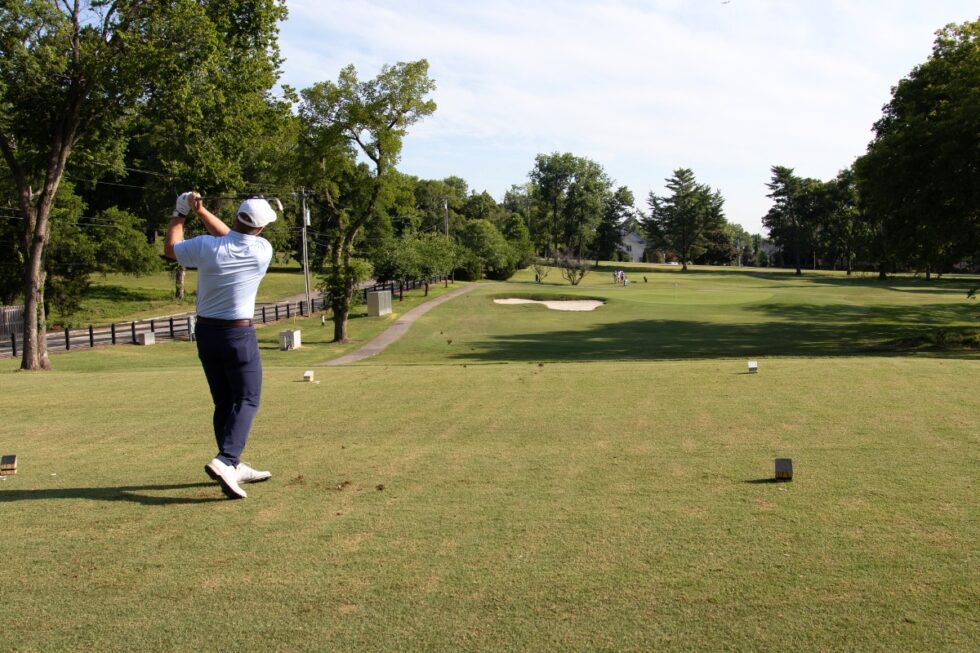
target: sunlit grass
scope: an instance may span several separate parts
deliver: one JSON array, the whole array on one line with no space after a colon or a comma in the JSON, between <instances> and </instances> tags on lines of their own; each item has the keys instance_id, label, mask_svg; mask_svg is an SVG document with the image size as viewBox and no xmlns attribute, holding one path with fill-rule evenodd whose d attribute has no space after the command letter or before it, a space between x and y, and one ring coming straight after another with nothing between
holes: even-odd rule
<instances>
[{"instance_id":1,"label":"sunlit grass","mask_svg":"<svg viewBox=\"0 0 980 653\"><path fill-rule=\"evenodd\" d=\"M195 269L186 272L185 284L186 300L179 303L175 298L175 282L170 273L164 271L139 277L121 274L93 275L92 285L82 302L79 310L67 318L68 323L79 325L146 318L193 312L196 293L197 276ZM274 266L264 278L258 292L257 303L267 303L303 294L305 287L302 271L295 266ZM66 319L56 312L50 318L60 323ZM311 283L315 285L316 279L311 277Z\"/></svg>"},{"instance_id":2,"label":"sunlit grass","mask_svg":"<svg viewBox=\"0 0 980 653\"><path fill-rule=\"evenodd\" d=\"M0 372L0 453L18 453L19 473L1 482L0 615L5 641L12 650L186 651L263 648L288 651L510 651L796 650L969 651L980 638L980 521L975 492L980 459L980 365L972 351L864 352L907 330L971 324L954 286L909 281L902 289L776 276L697 272L687 275L660 273L620 289L591 274L583 287L537 285L524 276L509 284L486 284L424 315L391 350L355 366L315 366L348 350L328 343L318 320L297 321L305 345L298 351L278 352L278 324L259 329L265 372L263 402L245 458L275 475L240 502L227 501L201 469L212 453L208 390L190 343L117 347L55 355L51 374ZM595 313L560 313L537 306L498 306L491 297L534 292L606 296L609 302ZM351 321L351 336L363 344L392 320L359 317ZM794 459L793 482L771 483L774 457ZM759 374L746 373L747 352L759 354ZM318 384L301 381L304 370L313 368ZM422 301L413 293L397 313Z\"/></svg>"}]
</instances>

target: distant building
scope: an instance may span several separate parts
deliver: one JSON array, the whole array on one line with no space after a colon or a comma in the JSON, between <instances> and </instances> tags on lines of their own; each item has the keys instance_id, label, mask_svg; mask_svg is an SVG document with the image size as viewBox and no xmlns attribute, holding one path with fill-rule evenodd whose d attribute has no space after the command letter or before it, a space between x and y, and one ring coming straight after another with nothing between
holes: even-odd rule
<instances>
[{"instance_id":1,"label":"distant building","mask_svg":"<svg viewBox=\"0 0 980 653\"><path fill-rule=\"evenodd\" d=\"M632 262L640 262L644 260L644 255L646 248L646 240L638 234L631 231L623 234L622 239L619 245L619 250L627 254Z\"/></svg>"}]
</instances>

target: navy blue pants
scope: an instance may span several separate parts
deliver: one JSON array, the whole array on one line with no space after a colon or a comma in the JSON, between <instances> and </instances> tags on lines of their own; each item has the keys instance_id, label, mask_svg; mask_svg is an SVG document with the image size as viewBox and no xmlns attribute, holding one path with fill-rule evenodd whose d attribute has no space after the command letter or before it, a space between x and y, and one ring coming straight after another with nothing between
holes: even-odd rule
<instances>
[{"instance_id":1,"label":"navy blue pants","mask_svg":"<svg viewBox=\"0 0 980 653\"><path fill-rule=\"evenodd\" d=\"M254 327L221 327L197 323L195 329L198 352L208 383L214 404L213 427L218 449L217 458L227 464L234 466L238 464L247 441L252 423L259 407L262 381L261 361Z\"/></svg>"}]
</instances>

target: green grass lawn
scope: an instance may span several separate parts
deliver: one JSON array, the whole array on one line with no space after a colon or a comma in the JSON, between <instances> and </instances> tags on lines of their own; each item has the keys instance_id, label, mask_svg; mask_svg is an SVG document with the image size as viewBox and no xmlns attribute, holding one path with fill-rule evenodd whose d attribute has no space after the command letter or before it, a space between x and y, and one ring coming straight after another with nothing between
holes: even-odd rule
<instances>
[{"instance_id":1,"label":"green grass lawn","mask_svg":"<svg viewBox=\"0 0 980 653\"><path fill-rule=\"evenodd\" d=\"M980 637L980 513L978 509L980 385L975 351L895 348L921 330L971 328L975 310L952 281L881 286L870 280L697 271L688 275L641 270L626 289L595 273L580 287L532 284L525 274L506 284L485 284L423 316L388 352L350 367L314 366L347 350L317 336L318 322L302 323L304 348L290 353L275 350L277 325L260 329L266 367L263 403L245 458L275 475L268 483L249 486L247 501L227 501L201 469L212 453L206 383L187 342L54 355L52 374L0 373L0 453L18 453L19 473L0 482L0 515L3 521L0 621L9 650L527 651L775 650L972 651ZM496 306L491 298L545 293L607 298L595 313L562 313L535 306ZM365 342L392 320L359 318L350 321L353 338ZM793 483L772 483L774 457L794 459ZM744 373L747 355L759 357L760 374ZM301 382L304 369L314 369L319 385ZM414 295L396 312L422 301Z\"/></svg>"},{"instance_id":2,"label":"green grass lawn","mask_svg":"<svg viewBox=\"0 0 980 653\"><path fill-rule=\"evenodd\" d=\"M618 361L775 356L832 356L930 349L919 340L940 333L969 340L979 351L980 304L965 297L968 289L977 285L977 279L956 279L930 283L908 277L883 283L871 278L852 278L826 273L797 278L790 273L768 273L758 270L704 268L685 274L654 266L634 266L629 287L616 286L605 270L592 273L574 289L552 271L543 284L533 284L533 272L521 272L512 283L489 284L478 292L470 293L423 317L415 336L396 343L379 363L538 361L545 360ZM496 305L493 298L545 296L602 298L607 304L592 312L574 313L550 310L541 305Z\"/></svg>"},{"instance_id":3,"label":"green grass lawn","mask_svg":"<svg viewBox=\"0 0 980 653\"><path fill-rule=\"evenodd\" d=\"M189 270L186 275L185 283L187 298L182 304L174 299L174 280L168 272L160 272L140 277L120 274L92 275L92 285L82 302L80 310L67 319L73 325L97 324L193 312L197 281L196 270ZM302 271L296 264L271 267L261 284L257 298L258 303L272 302L304 293L305 286ZM53 322L64 322L64 317L55 313L50 317ZM311 277L311 283L315 285L316 279Z\"/></svg>"}]
</instances>

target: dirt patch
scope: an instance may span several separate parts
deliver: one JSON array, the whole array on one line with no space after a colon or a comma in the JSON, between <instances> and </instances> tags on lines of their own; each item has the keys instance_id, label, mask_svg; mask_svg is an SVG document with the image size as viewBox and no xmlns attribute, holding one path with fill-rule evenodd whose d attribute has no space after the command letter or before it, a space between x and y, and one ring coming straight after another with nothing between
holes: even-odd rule
<instances>
[{"instance_id":1,"label":"dirt patch","mask_svg":"<svg viewBox=\"0 0 980 653\"><path fill-rule=\"evenodd\" d=\"M591 311L603 305L603 302L596 300L546 300L542 301L536 300L516 298L506 298L504 299L495 299L493 303L509 305L522 304L542 304L551 310L570 311Z\"/></svg>"}]
</instances>

